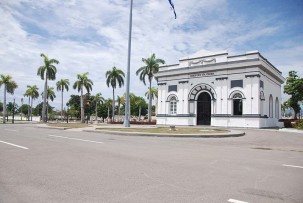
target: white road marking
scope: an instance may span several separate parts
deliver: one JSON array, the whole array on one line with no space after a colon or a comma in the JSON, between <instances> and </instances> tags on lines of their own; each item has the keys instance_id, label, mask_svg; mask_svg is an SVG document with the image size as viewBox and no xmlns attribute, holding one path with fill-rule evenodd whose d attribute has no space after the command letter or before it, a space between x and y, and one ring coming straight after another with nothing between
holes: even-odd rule
<instances>
[{"instance_id":1,"label":"white road marking","mask_svg":"<svg viewBox=\"0 0 303 203\"><path fill-rule=\"evenodd\" d=\"M233 199L229 199L228 202L237 203L249 203L247 202L241 201Z\"/></svg>"},{"instance_id":2,"label":"white road marking","mask_svg":"<svg viewBox=\"0 0 303 203\"><path fill-rule=\"evenodd\" d=\"M3 130L14 132L18 132L18 130L6 129Z\"/></svg>"},{"instance_id":3,"label":"white road marking","mask_svg":"<svg viewBox=\"0 0 303 203\"><path fill-rule=\"evenodd\" d=\"M53 135L49 135L47 136L62 138L68 139L81 141L88 142L97 143L101 144L104 142L100 142L89 140L87 140L75 138L66 137Z\"/></svg>"},{"instance_id":4,"label":"white road marking","mask_svg":"<svg viewBox=\"0 0 303 203\"><path fill-rule=\"evenodd\" d=\"M303 170L303 166L301 166L289 165L283 164L283 166L290 167L298 168L302 168Z\"/></svg>"},{"instance_id":5,"label":"white road marking","mask_svg":"<svg viewBox=\"0 0 303 203\"><path fill-rule=\"evenodd\" d=\"M17 147L24 149L28 149L29 148L18 145L6 142L0 140L0 142L6 144Z\"/></svg>"}]
</instances>

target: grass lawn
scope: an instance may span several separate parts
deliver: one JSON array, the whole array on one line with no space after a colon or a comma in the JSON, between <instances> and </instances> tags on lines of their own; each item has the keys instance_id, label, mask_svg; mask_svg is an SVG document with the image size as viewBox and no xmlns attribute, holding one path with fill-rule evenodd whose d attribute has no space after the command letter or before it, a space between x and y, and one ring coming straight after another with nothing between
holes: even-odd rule
<instances>
[{"instance_id":1,"label":"grass lawn","mask_svg":"<svg viewBox=\"0 0 303 203\"><path fill-rule=\"evenodd\" d=\"M91 125L84 123L50 123L46 125L49 125L47 126L58 127L73 128L81 128L88 127Z\"/></svg>"},{"instance_id":2,"label":"grass lawn","mask_svg":"<svg viewBox=\"0 0 303 203\"><path fill-rule=\"evenodd\" d=\"M176 127L176 130L174 131L167 127L159 127L157 128L97 128L96 130L116 131L121 132L133 132L152 133L158 133L177 134L201 134L220 133L224 133L229 132L231 131L218 129L199 128L188 128Z\"/></svg>"}]
</instances>

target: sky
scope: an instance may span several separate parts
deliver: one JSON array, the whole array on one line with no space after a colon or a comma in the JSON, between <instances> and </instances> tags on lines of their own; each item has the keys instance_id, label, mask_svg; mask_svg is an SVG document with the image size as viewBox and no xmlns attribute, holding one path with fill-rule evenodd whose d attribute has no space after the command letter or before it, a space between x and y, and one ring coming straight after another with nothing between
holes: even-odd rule
<instances>
[{"instance_id":1,"label":"sky","mask_svg":"<svg viewBox=\"0 0 303 203\"><path fill-rule=\"evenodd\" d=\"M176 20L167 0L134 0L131 63L131 75L130 91L143 98L147 89L135 73L137 69L143 66L142 58L147 58L154 52L157 57L165 60L166 64L175 64L181 58L203 50L213 52L227 50L230 55L243 54L248 51L257 50L287 77L289 70L298 71L299 76L303 78L303 1L297 0L173 0L177 15ZM54 58L58 60L56 80L49 82L50 86L55 88L56 81L63 78L69 79L71 85L69 92L65 93L64 99L66 103L71 94L80 94L71 88L78 74L89 72L89 77L94 83L92 95L101 92L104 98L112 98L112 89L106 86L105 72L115 66L126 73L127 67L129 8L130 0L0 0L0 74L11 75L18 85L14 95L7 95L7 102L11 102L14 97L19 105L28 85L37 85L42 93L44 81L37 75L37 69L44 63L39 53L44 53L50 58ZM57 91L57 98L50 104L59 110L61 102L61 95ZM116 94L121 96L126 90L125 86L116 90ZM0 101L3 101L3 86L0 90ZM34 101L34 105L43 100L40 98ZM157 86L155 80L152 86Z\"/></svg>"}]
</instances>

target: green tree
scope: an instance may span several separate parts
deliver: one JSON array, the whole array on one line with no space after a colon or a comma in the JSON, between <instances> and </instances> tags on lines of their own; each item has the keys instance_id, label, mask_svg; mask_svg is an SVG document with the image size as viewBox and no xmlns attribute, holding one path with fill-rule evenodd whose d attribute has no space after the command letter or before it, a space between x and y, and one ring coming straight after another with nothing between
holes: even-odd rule
<instances>
[{"instance_id":1,"label":"green tree","mask_svg":"<svg viewBox=\"0 0 303 203\"><path fill-rule=\"evenodd\" d=\"M112 106L112 101L110 98L104 101L105 108L107 109L107 114L103 116L105 117L106 116L108 118L112 118L112 115L110 113L110 109Z\"/></svg>"},{"instance_id":2,"label":"green tree","mask_svg":"<svg viewBox=\"0 0 303 203\"><path fill-rule=\"evenodd\" d=\"M63 94L64 90L69 91L69 80L67 79L62 79L58 81L57 81L56 85L57 87L57 91L61 91L61 121L63 121Z\"/></svg>"},{"instance_id":3,"label":"green tree","mask_svg":"<svg viewBox=\"0 0 303 203\"><path fill-rule=\"evenodd\" d=\"M146 65L137 70L136 72L137 76L138 74L140 79L146 86L146 78L148 79L149 83L149 95L148 114L148 121L151 122L152 99L151 92L151 87L152 81L154 77L154 74L158 72L160 64L164 64L166 62L162 59L159 59L155 57L157 56L153 53L150 58L142 58L142 62Z\"/></svg>"},{"instance_id":4,"label":"green tree","mask_svg":"<svg viewBox=\"0 0 303 203\"><path fill-rule=\"evenodd\" d=\"M139 107L139 111L138 116L140 122L141 118L142 106L146 105L146 103L144 99L140 97L137 97L135 103L136 107Z\"/></svg>"},{"instance_id":5,"label":"green tree","mask_svg":"<svg viewBox=\"0 0 303 203\"><path fill-rule=\"evenodd\" d=\"M54 88L52 87L48 87L47 90L47 97L46 95L47 102L48 104L48 99L52 100L50 101L54 101L54 100L56 97L54 90ZM44 99L44 92L41 93L41 94Z\"/></svg>"},{"instance_id":6,"label":"green tree","mask_svg":"<svg viewBox=\"0 0 303 203\"><path fill-rule=\"evenodd\" d=\"M104 100L103 104L102 102L100 106L99 104L97 109L98 113L98 116L102 117L103 123L104 121L104 119L107 118L111 117L109 109L111 109L112 102L111 99L106 99L108 100Z\"/></svg>"},{"instance_id":7,"label":"green tree","mask_svg":"<svg viewBox=\"0 0 303 203\"><path fill-rule=\"evenodd\" d=\"M13 81L11 76L9 75L2 75L1 73L0 78L0 88L3 84L4 88L4 93L3 110L3 123L5 123L5 117L7 112L6 111L6 93L13 94L15 90L18 86L15 81Z\"/></svg>"},{"instance_id":8,"label":"green tree","mask_svg":"<svg viewBox=\"0 0 303 203\"><path fill-rule=\"evenodd\" d=\"M117 86L117 85L121 88L124 84L124 79L125 75L123 71L114 67L113 66L112 70L107 71L106 74L106 79L107 77L106 83L109 88L110 85L113 89L112 109L112 118L114 121L115 111L115 90Z\"/></svg>"},{"instance_id":9,"label":"green tree","mask_svg":"<svg viewBox=\"0 0 303 203\"><path fill-rule=\"evenodd\" d=\"M45 54L41 53L40 55L43 59L44 61L44 65L39 67L37 73L37 75L41 77L42 80L45 80L44 88L44 92L42 114L42 120L43 122L47 122L46 110L47 100L48 96L47 95L48 86L47 81L50 80L55 80L56 78L57 67L53 64L59 64L59 61L55 59L49 59Z\"/></svg>"},{"instance_id":10,"label":"green tree","mask_svg":"<svg viewBox=\"0 0 303 203\"><path fill-rule=\"evenodd\" d=\"M39 96L38 87L36 85L30 86L28 84L27 89L24 95L29 97L29 101L31 101L30 107L30 111L29 115L32 121L32 112L33 100L37 99Z\"/></svg>"},{"instance_id":11,"label":"green tree","mask_svg":"<svg viewBox=\"0 0 303 203\"><path fill-rule=\"evenodd\" d=\"M125 99L124 99L122 95L122 97L118 96L117 96L118 110L118 114L120 117L121 113L121 103L123 105L125 101Z\"/></svg>"},{"instance_id":12,"label":"green tree","mask_svg":"<svg viewBox=\"0 0 303 203\"><path fill-rule=\"evenodd\" d=\"M104 98L103 98L101 93L97 93L93 98L93 102L95 103L95 108L96 120L97 122L98 114L98 105L100 105L104 102Z\"/></svg>"},{"instance_id":13,"label":"green tree","mask_svg":"<svg viewBox=\"0 0 303 203\"><path fill-rule=\"evenodd\" d=\"M4 103L0 102L0 112L4 111L3 110L3 104Z\"/></svg>"},{"instance_id":14,"label":"green tree","mask_svg":"<svg viewBox=\"0 0 303 203\"><path fill-rule=\"evenodd\" d=\"M7 110L9 113L10 111L12 115L13 111L16 113L17 113L18 109L18 105L16 103L10 102L7 104Z\"/></svg>"},{"instance_id":15,"label":"green tree","mask_svg":"<svg viewBox=\"0 0 303 203\"><path fill-rule=\"evenodd\" d=\"M80 100L81 106L81 122L83 123L85 122L84 117L84 110L83 97L83 93L84 87L87 91L88 94L92 89L93 82L87 77L89 73L87 72L83 74L78 74L77 77L78 80L74 83L73 88L78 90L79 93L80 91L81 97L81 102Z\"/></svg>"},{"instance_id":16,"label":"green tree","mask_svg":"<svg viewBox=\"0 0 303 203\"><path fill-rule=\"evenodd\" d=\"M296 71L289 71L289 75L286 79L286 83L284 87L284 93L285 93L291 96L287 102L290 107L294 110L295 116L294 114L294 119L297 119L297 115L300 111L301 109L299 103L299 102L303 100L303 78L301 78L298 76Z\"/></svg>"},{"instance_id":17,"label":"green tree","mask_svg":"<svg viewBox=\"0 0 303 203\"><path fill-rule=\"evenodd\" d=\"M33 108L33 115L37 116L41 116L42 114L43 102L42 102L38 104L37 104L35 108ZM54 107L52 107L52 106L48 104L47 107L47 112L51 114L53 111Z\"/></svg>"},{"instance_id":18,"label":"green tree","mask_svg":"<svg viewBox=\"0 0 303 203\"><path fill-rule=\"evenodd\" d=\"M148 100L149 98L149 96L151 92L151 96L152 100L156 99L156 103L155 107L156 105L155 111L155 115L157 115L158 98L158 89L154 87L152 87L150 92L150 89L148 89L148 90L145 94L145 95L147 98Z\"/></svg>"},{"instance_id":19,"label":"green tree","mask_svg":"<svg viewBox=\"0 0 303 203\"><path fill-rule=\"evenodd\" d=\"M80 118L81 114L80 115L81 109L81 97L78 95L71 95L69 100L68 103L70 107L69 114L74 117L79 118Z\"/></svg>"},{"instance_id":20,"label":"green tree","mask_svg":"<svg viewBox=\"0 0 303 203\"><path fill-rule=\"evenodd\" d=\"M20 106L18 110L19 112L27 116L28 114L29 105L25 104L24 104Z\"/></svg>"}]
</instances>

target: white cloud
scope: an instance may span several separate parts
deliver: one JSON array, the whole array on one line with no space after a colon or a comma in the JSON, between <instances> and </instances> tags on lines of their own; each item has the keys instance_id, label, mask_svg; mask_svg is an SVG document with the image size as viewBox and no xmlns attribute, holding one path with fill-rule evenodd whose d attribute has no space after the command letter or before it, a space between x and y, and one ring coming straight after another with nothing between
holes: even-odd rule
<instances>
[{"instance_id":1,"label":"white cloud","mask_svg":"<svg viewBox=\"0 0 303 203\"><path fill-rule=\"evenodd\" d=\"M120 68L126 72L129 10L129 1L113 0L92 1L78 0L61 1L57 0L17 0L13 1L2 0L0 4L0 47L5 47L0 50L0 73L12 75L19 85L15 95L18 99L22 97L27 85L37 84L42 91L43 82L36 74L38 67L43 64L39 53L44 53L51 57L59 60L57 79L69 78L72 85L78 73L90 72L89 76L94 82L93 93L102 92L103 96L107 98L111 97L112 90L105 85L105 72L113 66ZM142 85L135 73L138 68L142 66L141 58L150 56L153 52L168 63L177 63L179 58L192 54L202 49L213 51L228 50L233 52L246 51L247 43L253 43L261 37L269 37L275 35L281 28L270 23L272 19L254 20L249 21L229 8L226 0L190 0L186 1L178 0L174 1L178 17L176 21L167 1L159 0L135 0L134 4L131 73L131 91L143 97L147 88ZM284 49L278 50L267 50L262 54L267 58L272 59L278 68L291 65L294 60L297 69L301 64L298 58L302 56L302 44L299 46L288 46ZM77 94L76 90L70 90L65 96L65 102L71 94ZM293 49L294 56L286 56L287 49ZM122 95L126 87L117 90L117 94ZM55 105L59 108L60 100L59 93ZM50 82L50 86L55 86L55 82Z\"/></svg>"}]
</instances>

